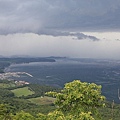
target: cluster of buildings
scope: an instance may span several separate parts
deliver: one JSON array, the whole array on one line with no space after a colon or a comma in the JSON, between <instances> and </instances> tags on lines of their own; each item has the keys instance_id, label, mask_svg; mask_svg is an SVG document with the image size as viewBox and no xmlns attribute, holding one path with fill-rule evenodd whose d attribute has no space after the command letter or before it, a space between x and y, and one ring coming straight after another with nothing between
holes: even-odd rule
<instances>
[{"instance_id":1,"label":"cluster of buildings","mask_svg":"<svg viewBox=\"0 0 120 120\"><path fill-rule=\"evenodd\" d=\"M19 86L24 85L28 85L29 83L30 82L22 81L15 81L15 84Z\"/></svg>"},{"instance_id":2,"label":"cluster of buildings","mask_svg":"<svg viewBox=\"0 0 120 120\"><path fill-rule=\"evenodd\" d=\"M2 80L7 79L13 77L20 77L21 74L26 74L27 76L34 77L30 74L25 72L9 72L5 73L1 73L0 76L1 81Z\"/></svg>"},{"instance_id":3,"label":"cluster of buildings","mask_svg":"<svg viewBox=\"0 0 120 120\"><path fill-rule=\"evenodd\" d=\"M6 73L2 73L0 74L0 78L1 80L8 79L11 77L19 77L21 76L17 74L19 73L13 72L10 72Z\"/></svg>"},{"instance_id":4,"label":"cluster of buildings","mask_svg":"<svg viewBox=\"0 0 120 120\"><path fill-rule=\"evenodd\" d=\"M15 77L20 77L21 74L25 74L31 77L34 77L30 74L25 72L9 72L7 73L1 73L0 76L0 80L7 80L5 79L10 80L12 79L10 78ZM19 80L21 81L15 81L13 78L12 80L14 80L16 85L23 85L27 84L25 85L29 84L29 82L23 81Z\"/></svg>"}]
</instances>

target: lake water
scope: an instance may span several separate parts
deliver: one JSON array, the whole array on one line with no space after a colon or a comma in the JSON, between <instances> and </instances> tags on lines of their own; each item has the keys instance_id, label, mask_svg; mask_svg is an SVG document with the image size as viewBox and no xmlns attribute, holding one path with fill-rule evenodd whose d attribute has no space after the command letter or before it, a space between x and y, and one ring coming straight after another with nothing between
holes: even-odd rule
<instances>
[{"instance_id":1,"label":"lake water","mask_svg":"<svg viewBox=\"0 0 120 120\"><path fill-rule=\"evenodd\" d=\"M45 84L59 87L63 87L66 82L69 82L77 79L78 80L82 80L80 81L92 83L93 82L99 85L102 85L102 94L106 96L107 99L111 101L114 100L116 101L114 102L120 102L120 101L118 98L118 90L120 87L120 62L116 61L89 61L85 62L77 60L58 60L55 62L40 62L25 64L15 64L6 69L6 72L26 72L32 75L34 77L32 77L25 75L20 75L22 76L18 78L14 78L14 79L19 80L24 80L33 83L41 84Z\"/></svg>"}]
</instances>

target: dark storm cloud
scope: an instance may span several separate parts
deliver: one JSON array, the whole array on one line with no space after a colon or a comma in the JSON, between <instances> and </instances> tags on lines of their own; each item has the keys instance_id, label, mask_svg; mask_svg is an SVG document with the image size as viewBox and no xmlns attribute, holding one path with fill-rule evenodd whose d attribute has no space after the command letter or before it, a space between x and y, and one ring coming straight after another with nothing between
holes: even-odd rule
<instances>
[{"instance_id":1,"label":"dark storm cloud","mask_svg":"<svg viewBox=\"0 0 120 120\"><path fill-rule=\"evenodd\" d=\"M50 29L59 30L66 30L77 29L81 30L86 29L92 30L90 29L101 29L105 28L108 29L119 28L120 26L119 22L120 20L119 14L120 8L120 0L34 0L36 1L30 0L0 0L0 34L22 33L27 33L29 32L41 34L43 29L45 30L43 31Z\"/></svg>"},{"instance_id":2,"label":"dark storm cloud","mask_svg":"<svg viewBox=\"0 0 120 120\"><path fill-rule=\"evenodd\" d=\"M98 41L99 39L93 36L86 35L82 33L78 32L72 32L60 31L54 30L50 30L44 29L46 30L42 30L37 33L37 34L44 35L50 35L55 37L62 36L70 36L74 37L73 40L74 38L75 40L75 36L78 40L86 39L90 39L94 41Z\"/></svg>"}]
</instances>

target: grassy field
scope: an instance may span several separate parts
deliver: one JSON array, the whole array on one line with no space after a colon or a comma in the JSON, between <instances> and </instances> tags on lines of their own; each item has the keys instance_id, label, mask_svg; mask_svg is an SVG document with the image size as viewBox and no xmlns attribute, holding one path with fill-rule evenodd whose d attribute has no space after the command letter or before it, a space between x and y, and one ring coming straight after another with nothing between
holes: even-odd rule
<instances>
[{"instance_id":1,"label":"grassy field","mask_svg":"<svg viewBox=\"0 0 120 120\"><path fill-rule=\"evenodd\" d=\"M54 103L55 99L55 98L45 96L43 97L32 98L28 100L32 101L30 102L40 105L45 105Z\"/></svg>"},{"instance_id":2,"label":"grassy field","mask_svg":"<svg viewBox=\"0 0 120 120\"><path fill-rule=\"evenodd\" d=\"M25 96L31 95L35 93L34 92L29 90L29 87L22 87L24 88L20 88L12 90L11 90L15 95L16 97Z\"/></svg>"}]
</instances>

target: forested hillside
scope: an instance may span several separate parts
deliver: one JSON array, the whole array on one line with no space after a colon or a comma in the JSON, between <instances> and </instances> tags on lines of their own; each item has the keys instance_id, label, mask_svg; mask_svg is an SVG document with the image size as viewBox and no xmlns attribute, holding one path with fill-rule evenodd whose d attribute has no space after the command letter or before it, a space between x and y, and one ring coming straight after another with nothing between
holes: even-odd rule
<instances>
[{"instance_id":1,"label":"forested hillside","mask_svg":"<svg viewBox=\"0 0 120 120\"><path fill-rule=\"evenodd\" d=\"M13 81L1 80L0 83L0 120L34 120L76 120L119 120L120 116L119 109L120 111L120 105L106 101L104 96L101 93L101 86L97 85L93 83L80 82L79 80L76 80L72 82L68 83L66 83L64 88L61 90L54 87L42 85L38 85L32 84L20 86L16 86L14 82Z\"/></svg>"}]
</instances>

